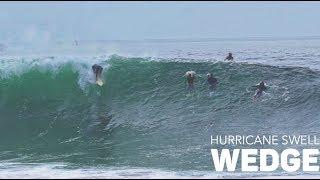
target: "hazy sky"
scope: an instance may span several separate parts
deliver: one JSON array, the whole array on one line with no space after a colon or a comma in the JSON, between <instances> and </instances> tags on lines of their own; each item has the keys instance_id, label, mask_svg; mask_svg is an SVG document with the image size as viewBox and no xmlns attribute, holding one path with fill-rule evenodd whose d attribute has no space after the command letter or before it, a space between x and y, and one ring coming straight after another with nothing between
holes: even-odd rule
<instances>
[{"instance_id":1,"label":"hazy sky","mask_svg":"<svg viewBox=\"0 0 320 180\"><path fill-rule=\"evenodd\" d=\"M63 39L68 40L72 39L89 40L133 40L171 38L232 38L251 37L316 36L320 35L320 2L224 2L115 2L33 2L0 2L0 40L15 40L34 41Z\"/></svg>"}]
</instances>

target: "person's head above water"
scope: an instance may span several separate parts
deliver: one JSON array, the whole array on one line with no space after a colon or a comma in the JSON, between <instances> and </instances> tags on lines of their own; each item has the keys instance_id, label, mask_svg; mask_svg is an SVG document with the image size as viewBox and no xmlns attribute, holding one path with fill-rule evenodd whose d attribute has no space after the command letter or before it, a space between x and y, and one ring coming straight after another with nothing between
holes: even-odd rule
<instances>
[{"instance_id":1,"label":"person's head above water","mask_svg":"<svg viewBox=\"0 0 320 180\"><path fill-rule=\"evenodd\" d=\"M212 73L208 73L207 75L208 79L209 77L213 77Z\"/></svg>"},{"instance_id":2,"label":"person's head above water","mask_svg":"<svg viewBox=\"0 0 320 180\"><path fill-rule=\"evenodd\" d=\"M260 86L265 86L265 81L264 80L260 82L259 85Z\"/></svg>"},{"instance_id":3,"label":"person's head above water","mask_svg":"<svg viewBox=\"0 0 320 180\"><path fill-rule=\"evenodd\" d=\"M92 67L93 73L97 75L96 76L99 74L100 75L102 73L103 67L97 64L94 64Z\"/></svg>"},{"instance_id":4,"label":"person's head above water","mask_svg":"<svg viewBox=\"0 0 320 180\"><path fill-rule=\"evenodd\" d=\"M193 77L197 74L196 73L195 71L187 71L185 75L185 76L189 77Z\"/></svg>"},{"instance_id":5,"label":"person's head above water","mask_svg":"<svg viewBox=\"0 0 320 180\"><path fill-rule=\"evenodd\" d=\"M93 68L97 68L102 67L100 65L96 64L95 64L91 67Z\"/></svg>"}]
</instances>

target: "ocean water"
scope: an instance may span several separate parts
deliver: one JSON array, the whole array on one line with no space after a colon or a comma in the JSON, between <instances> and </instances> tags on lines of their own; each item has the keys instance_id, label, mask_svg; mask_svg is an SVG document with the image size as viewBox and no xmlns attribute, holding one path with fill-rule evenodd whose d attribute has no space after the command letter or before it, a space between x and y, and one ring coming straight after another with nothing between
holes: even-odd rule
<instances>
[{"instance_id":1,"label":"ocean water","mask_svg":"<svg viewBox=\"0 0 320 180\"><path fill-rule=\"evenodd\" d=\"M72 42L54 42L43 44L9 43L1 46L0 59L0 178L212 178L278 176L288 175L280 169L272 173L243 173L238 170L234 173L219 173L214 171L210 150L210 134L304 134L317 135L320 125L320 61L320 40L316 38L312 39L295 38L297 39L257 39L223 40L205 39L188 41L168 40L128 41L79 41L77 46ZM270 87L265 95L257 102L252 101L253 92L249 87L256 84L264 79ZM97 62L104 67L103 78L106 84L102 87L95 86L90 66ZM186 88L186 82L182 76L189 70L195 70L199 76L195 84L195 91L191 94ZM211 71L220 82L214 94L210 97L208 88L205 84L205 75ZM230 63L223 60L229 51L234 54L235 63ZM289 175L310 175L302 172L296 172Z\"/></svg>"}]
</instances>

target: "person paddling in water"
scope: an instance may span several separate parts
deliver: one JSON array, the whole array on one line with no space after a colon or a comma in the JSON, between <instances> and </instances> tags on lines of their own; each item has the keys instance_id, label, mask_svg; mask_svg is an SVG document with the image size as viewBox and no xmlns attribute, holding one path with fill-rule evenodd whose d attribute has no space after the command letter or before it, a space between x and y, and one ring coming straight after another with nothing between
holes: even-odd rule
<instances>
[{"instance_id":1,"label":"person paddling in water","mask_svg":"<svg viewBox=\"0 0 320 180\"><path fill-rule=\"evenodd\" d=\"M196 73L193 71L187 71L185 75L187 78L188 89L191 90L195 89L194 88L194 84L195 78Z\"/></svg>"},{"instance_id":2,"label":"person paddling in water","mask_svg":"<svg viewBox=\"0 0 320 180\"><path fill-rule=\"evenodd\" d=\"M216 86L218 83L218 82L217 78L214 78L212 74L213 73L208 73L207 76L207 82L209 85L209 87L210 91L214 91L213 90Z\"/></svg>"},{"instance_id":3,"label":"person paddling in water","mask_svg":"<svg viewBox=\"0 0 320 180\"><path fill-rule=\"evenodd\" d=\"M103 69L100 65L94 64L92 67L93 72L95 75L95 79L97 82L98 78L101 78L102 71Z\"/></svg>"},{"instance_id":4,"label":"person paddling in water","mask_svg":"<svg viewBox=\"0 0 320 180\"><path fill-rule=\"evenodd\" d=\"M232 61L233 61L234 57L233 59L232 53L229 53L227 57L226 56L225 60Z\"/></svg>"},{"instance_id":5,"label":"person paddling in water","mask_svg":"<svg viewBox=\"0 0 320 180\"><path fill-rule=\"evenodd\" d=\"M261 81L258 85L252 86L257 88L256 93L253 98L255 99L259 98L262 94L267 88L266 83L265 85L265 81Z\"/></svg>"}]
</instances>

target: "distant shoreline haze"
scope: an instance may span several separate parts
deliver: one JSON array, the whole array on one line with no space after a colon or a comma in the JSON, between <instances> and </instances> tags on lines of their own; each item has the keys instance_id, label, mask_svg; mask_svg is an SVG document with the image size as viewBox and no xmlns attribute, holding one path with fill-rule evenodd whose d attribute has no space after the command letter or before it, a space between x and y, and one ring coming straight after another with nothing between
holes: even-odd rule
<instances>
[{"instance_id":1,"label":"distant shoreline haze","mask_svg":"<svg viewBox=\"0 0 320 180\"><path fill-rule=\"evenodd\" d=\"M98 40L139 41L144 39L161 41L165 40L194 41L198 39L241 39L247 37L278 37L318 36L320 27L320 13L320 2L211 2L192 2L12 2L2 2L0 5L0 22L1 26L0 33L0 42L11 42L16 40L23 42L41 42L61 40L65 41L78 40Z\"/></svg>"},{"instance_id":2,"label":"distant shoreline haze","mask_svg":"<svg viewBox=\"0 0 320 180\"><path fill-rule=\"evenodd\" d=\"M76 44L81 43L95 42L96 43L149 43L147 42L154 43L167 43L174 42L179 43L179 42L183 43L192 42L206 42L233 41L273 41L294 40L319 40L320 36L295 36L293 37L250 37L228 38L222 38L224 37L218 38L166 38L160 39L154 38L150 38L138 40L125 40L109 39L111 40L105 39L99 39L101 40L95 39L73 39L62 40L64 39L56 40L51 40L47 42L54 43L63 43L72 42ZM1 45L18 43L22 42L18 40L14 40L12 41L0 41ZM23 42L28 44L32 44L32 42Z\"/></svg>"}]
</instances>

